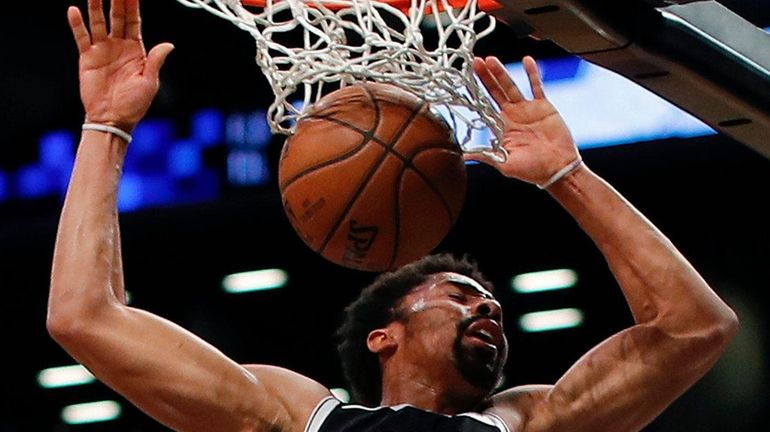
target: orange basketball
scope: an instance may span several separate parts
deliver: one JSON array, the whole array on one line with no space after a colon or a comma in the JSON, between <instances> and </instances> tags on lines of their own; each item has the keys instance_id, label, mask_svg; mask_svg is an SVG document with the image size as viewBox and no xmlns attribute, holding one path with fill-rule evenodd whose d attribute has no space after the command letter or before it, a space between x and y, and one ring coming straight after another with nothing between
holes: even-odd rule
<instances>
[{"instance_id":1,"label":"orange basketball","mask_svg":"<svg viewBox=\"0 0 770 432\"><path fill-rule=\"evenodd\" d=\"M307 245L330 261L349 268L371 271L385 271L413 261L431 252L444 238L459 216L466 193L466 171L461 151L446 123L431 112L426 101L393 85L374 83L359 83L330 93L310 108L308 115L298 122L295 134L286 140L279 163L279 185L285 211L294 228Z\"/></svg>"}]
</instances>

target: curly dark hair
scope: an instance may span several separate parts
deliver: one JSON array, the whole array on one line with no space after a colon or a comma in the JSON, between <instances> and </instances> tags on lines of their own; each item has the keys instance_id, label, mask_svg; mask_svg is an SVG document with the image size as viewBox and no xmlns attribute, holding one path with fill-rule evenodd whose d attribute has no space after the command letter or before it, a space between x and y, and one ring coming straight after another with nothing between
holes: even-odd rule
<instances>
[{"instance_id":1,"label":"curly dark hair","mask_svg":"<svg viewBox=\"0 0 770 432\"><path fill-rule=\"evenodd\" d=\"M367 344L368 334L373 330L384 327L394 320L393 311L399 301L415 287L427 280L431 275L444 272L453 272L473 278L491 292L493 287L480 271L476 262L466 255L459 259L450 254L434 254L423 258L391 272L381 274L367 287L361 292L360 296L345 309L345 319L335 334L338 352L341 358L343 373L351 391L351 401L362 405L377 406L381 399L381 372L377 355L369 351Z\"/></svg>"}]
</instances>

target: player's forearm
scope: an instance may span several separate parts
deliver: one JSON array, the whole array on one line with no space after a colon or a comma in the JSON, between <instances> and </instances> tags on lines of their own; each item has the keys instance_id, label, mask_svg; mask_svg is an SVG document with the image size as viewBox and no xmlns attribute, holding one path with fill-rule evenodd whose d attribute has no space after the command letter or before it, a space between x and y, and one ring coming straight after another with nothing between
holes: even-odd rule
<instances>
[{"instance_id":1,"label":"player's forearm","mask_svg":"<svg viewBox=\"0 0 770 432\"><path fill-rule=\"evenodd\" d=\"M127 297L124 286L124 282L122 258L122 253L121 238L119 222L119 216L117 206L113 210L113 240L112 244L113 252L111 285L112 291L116 299L122 304L127 304Z\"/></svg>"},{"instance_id":2,"label":"player's forearm","mask_svg":"<svg viewBox=\"0 0 770 432\"><path fill-rule=\"evenodd\" d=\"M72 176L60 219L55 248L49 298L49 325L70 321L81 314L91 312L118 299L112 285L118 280L122 280L121 269L114 267L120 264L117 238L116 200L119 179L127 144L119 138L103 132L85 131L81 140Z\"/></svg>"},{"instance_id":3,"label":"player's forearm","mask_svg":"<svg viewBox=\"0 0 770 432\"><path fill-rule=\"evenodd\" d=\"M611 187L584 166L548 190L567 210L594 241L604 255L622 288L636 321L640 323L655 321L667 331L677 334L689 334L705 329L723 328L732 333L737 322L734 313L711 289L699 274L662 233Z\"/></svg>"}]
</instances>

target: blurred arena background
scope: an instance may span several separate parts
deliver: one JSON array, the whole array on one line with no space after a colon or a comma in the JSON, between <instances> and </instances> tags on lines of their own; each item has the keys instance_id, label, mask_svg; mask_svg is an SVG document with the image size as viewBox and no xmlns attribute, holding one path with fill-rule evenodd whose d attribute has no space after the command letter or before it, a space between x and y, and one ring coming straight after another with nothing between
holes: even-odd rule
<instances>
[{"instance_id":1,"label":"blurred arena background","mask_svg":"<svg viewBox=\"0 0 770 432\"><path fill-rule=\"evenodd\" d=\"M143 2L146 44L172 41L176 46L163 72L161 92L130 148L120 200L126 282L132 304L171 319L203 337L239 362L274 364L297 370L332 388L344 388L331 335L341 319L342 309L374 275L337 267L311 252L293 231L283 213L275 180L278 154L284 138L270 136L263 115L273 95L253 61L253 39L227 23L169 0ZM547 90L574 130L588 165L609 181L666 233L742 318L741 333L716 368L645 430L649 431L769 431L767 288L770 284L770 160L745 145L718 134L631 83L570 56L552 43L518 40L502 25L476 47L478 55L499 55L518 74L515 62L527 53L543 61ZM166 430L103 385L83 377L84 384L58 387L43 370L75 364L47 335L45 327L46 299L56 225L83 117L78 95L77 56L65 18L68 2L57 0L36 4L6 4L2 9L0 89L0 281L2 290L0 431L155 431ZM495 283L505 314L512 355L506 370L506 385L553 382L589 347L631 323L631 315L600 254L560 207L538 188L505 179L485 166L469 165L469 190L460 220L437 250L472 255ZM721 2L759 27L770 28L770 4L763 0L726 0ZM234 293L224 288L227 275L260 270L269 290ZM68 406L107 400L107 420L77 425ZM528 293L520 275L559 269L560 281L528 278L563 288ZM562 321L535 328L529 313L562 310Z\"/></svg>"}]
</instances>

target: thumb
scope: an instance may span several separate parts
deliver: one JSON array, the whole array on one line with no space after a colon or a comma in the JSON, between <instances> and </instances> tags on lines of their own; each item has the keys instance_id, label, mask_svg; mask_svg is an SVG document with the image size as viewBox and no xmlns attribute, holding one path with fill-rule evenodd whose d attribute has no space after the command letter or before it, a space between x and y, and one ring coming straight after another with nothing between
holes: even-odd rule
<instances>
[{"instance_id":1,"label":"thumb","mask_svg":"<svg viewBox=\"0 0 770 432\"><path fill-rule=\"evenodd\" d=\"M147 57L147 61L145 66L144 75L150 79L155 80L159 79L159 72L169 54L175 49L174 45L170 43L163 43L152 48Z\"/></svg>"}]
</instances>

